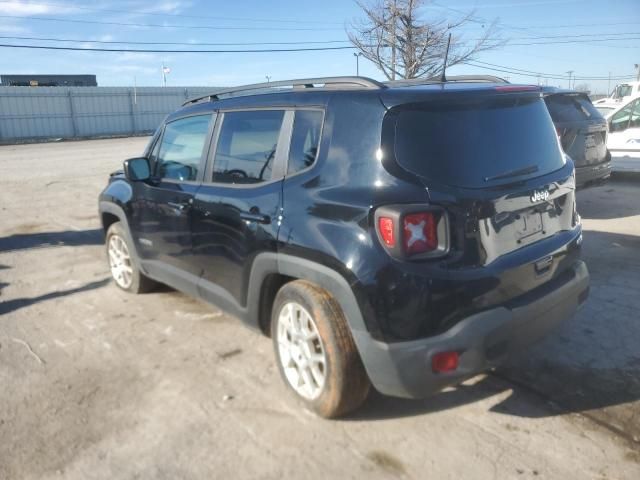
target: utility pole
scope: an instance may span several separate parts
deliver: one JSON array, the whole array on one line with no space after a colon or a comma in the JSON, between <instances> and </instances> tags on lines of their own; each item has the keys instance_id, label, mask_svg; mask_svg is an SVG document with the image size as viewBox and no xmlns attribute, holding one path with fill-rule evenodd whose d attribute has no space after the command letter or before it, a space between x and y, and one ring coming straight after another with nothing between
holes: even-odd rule
<instances>
[{"instance_id":1,"label":"utility pole","mask_svg":"<svg viewBox=\"0 0 640 480\"><path fill-rule=\"evenodd\" d=\"M575 72L572 70L570 70L566 72L568 74L569 78L569 83L568 87L569 89L573 88L571 86L571 80L572 74Z\"/></svg>"},{"instance_id":2,"label":"utility pole","mask_svg":"<svg viewBox=\"0 0 640 480\"><path fill-rule=\"evenodd\" d=\"M166 87L166 75L170 73L171 71L170 67L165 66L164 61L162 63L162 86L165 87Z\"/></svg>"},{"instance_id":3,"label":"utility pole","mask_svg":"<svg viewBox=\"0 0 640 480\"><path fill-rule=\"evenodd\" d=\"M270 79L273 78L269 75L265 75L266 80L267 78L267 83L270 83Z\"/></svg>"},{"instance_id":4,"label":"utility pole","mask_svg":"<svg viewBox=\"0 0 640 480\"><path fill-rule=\"evenodd\" d=\"M361 55L362 57L362 53L359 53L361 52L356 53L354 51L353 55L355 56L356 60L356 76L359 76L359 59Z\"/></svg>"}]
</instances>

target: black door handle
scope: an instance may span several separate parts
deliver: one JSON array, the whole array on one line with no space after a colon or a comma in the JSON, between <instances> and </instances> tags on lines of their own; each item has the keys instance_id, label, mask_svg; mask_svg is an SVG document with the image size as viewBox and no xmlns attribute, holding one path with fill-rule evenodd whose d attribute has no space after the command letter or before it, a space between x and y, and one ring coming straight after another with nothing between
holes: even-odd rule
<instances>
[{"instance_id":1,"label":"black door handle","mask_svg":"<svg viewBox=\"0 0 640 480\"><path fill-rule=\"evenodd\" d=\"M248 222L253 222L265 224L269 224L271 222L271 218L267 215L256 213L244 212L240 212L240 218Z\"/></svg>"}]
</instances>

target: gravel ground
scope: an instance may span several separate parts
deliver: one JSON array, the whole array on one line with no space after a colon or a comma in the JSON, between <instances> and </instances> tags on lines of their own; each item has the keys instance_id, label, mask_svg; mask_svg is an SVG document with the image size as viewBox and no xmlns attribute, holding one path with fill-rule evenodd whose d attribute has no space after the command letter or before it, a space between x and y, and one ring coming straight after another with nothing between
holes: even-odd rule
<instances>
[{"instance_id":1,"label":"gravel ground","mask_svg":"<svg viewBox=\"0 0 640 480\"><path fill-rule=\"evenodd\" d=\"M579 193L579 205L585 227L585 255L593 276L592 295L584 309L558 332L499 372L473 379L461 387L418 402L373 395L359 413L339 421L320 420L302 409L286 391L273 364L270 340L248 330L216 308L167 289L140 296L125 295L109 282L97 215L97 196L110 172L120 167L122 159L140 154L147 139L135 138L0 147L0 468L0 479L269 478L481 478L640 479L640 444L634 440L640 425L639 283L640 277L640 184L616 182Z\"/></svg>"}]
</instances>

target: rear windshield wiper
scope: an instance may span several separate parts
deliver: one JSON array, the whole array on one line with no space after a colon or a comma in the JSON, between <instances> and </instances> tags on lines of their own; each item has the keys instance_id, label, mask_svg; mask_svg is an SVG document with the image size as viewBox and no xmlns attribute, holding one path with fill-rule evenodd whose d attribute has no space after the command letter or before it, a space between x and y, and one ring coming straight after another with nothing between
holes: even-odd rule
<instances>
[{"instance_id":1,"label":"rear windshield wiper","mask_svg":"<svg viewBox=\"0 0 640 480\"><path fill-rule=\"evenodd\" d=\"M507 178L534 173L538 171L538 166L534 164L522 168L509 171L493 176L484 178L485 182Z\"/></svg>"}]
</instances>

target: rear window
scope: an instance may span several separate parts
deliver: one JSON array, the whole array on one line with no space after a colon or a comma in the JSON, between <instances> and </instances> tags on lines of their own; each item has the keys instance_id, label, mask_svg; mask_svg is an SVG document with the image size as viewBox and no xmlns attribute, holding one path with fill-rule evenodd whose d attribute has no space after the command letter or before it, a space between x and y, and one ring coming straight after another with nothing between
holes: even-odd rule
<instances>
[{"instance_id":1,"label":"rear window","mask_svg":"<svg viewBox=\"0 0 640 480\"><path fill-rule=\"evenodd\" d=\"M553 121L558 123L580 121L596 119L601 118L601 115L588 99L580 95L563 95L552 95L546 98L545 100Z\"/></svg>"},{"instance_id":2,"label":"rear window","mask_svg":"<svg viewBox=\"0 0 640 480\"><path fill-rule=\"evenodd\" d=\"M564 159L559 147L555 130L543 101L538 97L523 97L497 98L494 96L473 101L405 105L396 110L395 154L397 162L406 169L430 180L449 185L473 188L497 185L542 175L556 170L564 166ZM528 173L502 178L495 178L508 173L526 169Z\"/></svg>"}]
</instances>

